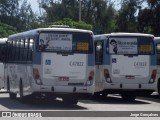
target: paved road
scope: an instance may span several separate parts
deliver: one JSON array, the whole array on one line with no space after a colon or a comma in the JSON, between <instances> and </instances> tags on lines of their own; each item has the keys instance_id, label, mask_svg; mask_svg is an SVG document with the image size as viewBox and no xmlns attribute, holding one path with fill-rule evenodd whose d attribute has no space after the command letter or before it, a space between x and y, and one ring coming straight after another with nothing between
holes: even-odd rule
<instances>
[{"instance_id":1,"label":"paved road","mask_svg":"<svg viewBox=\"0 0 160 120\"><path fill-rule=\"evenodd\" d=\"M85 119L99 119L106 120L106 118L104 117L91 117L91 114L94 116L98 115L102 115L99 113L103 113L100 111L109 111L105 113L107 114L112 114L118 117L118 113L119 114L123 113L123 111L127 111L131 112L128 114L135 114L136 116L137 112L135 111L150 111L156 114L156 111L160 111L160 100L158 96L159 95L153 95L149 97L139 97L133 102L131 102L123 101L120 96L116 95L110 95L104 99L102 100L80 100L77 105L67 105L63 103L61 99L53 100L54 101L38 100L34 101L27 104L21 104L18 98L14 100L10 99L9 98L8 94L0 94L0 111L43 111L47 113L50 113L47 111L53 111L55 112L51 115L56 114L57 116L64 115L64 118L60 118L60 120L71 120L69 119L76 120L82 119L82 118L78 117L79 118L66 118L65 114L67 114L67 112L71 112L76 116L75 114L82 114L82 117L83 117L83 112L85 111L87 111L85 113L89 114L90 117L84 118ZM152 120L158 120L160 119L160 114L158 114L159 117L156 117L152 118ZM54 118L37 118L37 120L45 119L50 120ZM122 120L127 119L127 118L119 117L118 120ZM113 118L107 117L107 120L115 119L117 118ZM132 117L128 117L132 120L134 120L136 119ZM145 120L150 120L150 118L147 118L146 116ZM12 120L17 120L17 118L12 118ZM109 113L110 111L115 111L110 113ZM145 114L145 112L141 112L143 114ZM31 120L35 118L30 118L30 120ZM141 120L143 118L137 118ZM138 112L139 115L141 113L139 112ZM82 112L82 113L80 113L78 112ZM7 119L9 118L4 118Z\"/></svg>"}]
</instances>

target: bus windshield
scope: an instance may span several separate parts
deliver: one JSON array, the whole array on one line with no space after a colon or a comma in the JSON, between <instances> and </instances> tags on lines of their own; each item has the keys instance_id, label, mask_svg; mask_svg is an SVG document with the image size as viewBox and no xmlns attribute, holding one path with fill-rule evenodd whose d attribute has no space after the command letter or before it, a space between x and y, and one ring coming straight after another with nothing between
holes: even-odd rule
<instances>
[{"instance_id":1,"label":"bus windshield","mask_svg":"<svg viewBox=\"0 0 160 120\"><path fill-rule=\"evenodd\" d=\"M115 36L117 37L110 37L108 42L109 50L109 54L128 55L149 55L154 54L154 48L153 39L150 37L119 37Z\"/></svg>"},{"instance_id":2,"label":"bus windshield","mask_svg":"<svg viewBox=\"0 0 160 120\"><path fill-rule=\"evenodd\" d=\"M92 47L92 39L93 39L91 34L89 33L72 32L44 32L40 33L39 37L38 50L40 51L47 52L51 52L70 53L91 53L93 52Z\"/></svg>"}]
</instances>

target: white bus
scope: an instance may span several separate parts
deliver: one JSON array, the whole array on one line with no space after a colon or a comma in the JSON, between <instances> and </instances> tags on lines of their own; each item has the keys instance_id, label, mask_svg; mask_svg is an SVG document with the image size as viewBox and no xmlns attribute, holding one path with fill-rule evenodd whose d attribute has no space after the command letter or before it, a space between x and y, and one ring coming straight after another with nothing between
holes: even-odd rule
<instances>
[{"instance_id":1,"label":"white bus","mask_svg":"<svg viewBox=\"0 0 160 120\"><path fill-rule=\"evenodd\" d=\"M0 38L0 89L4 88L4 65L3 60L4 62L4 56L3 52L7 41L7 38Z\"/></svg>"},{"instance_id":2,"label":"white bus","mask_svg":"<svg viewBox=\"0 0 160 120\"><path fill-rule=\"evenodd\" d=\"M109 94L111 93L115 93L121 94L121 97L126 100L133 100L137 97L137 93L150 94L154 91L156 90L156 76L157 72L156 61L156 56L154 46L154 36L149 34L131 33L112 33L110 34L96 35L94 39L95 43L96 65L96 85L97 83L101 87L100 92L95 92L95 96L98 97L100 96L105 97Z\"/></svg>"},{"instance_id":3,"label":"white bus","mask_svg":"<svg viewBox=\"0 0 160 120\"><path fill-rule=\"evenodd\" d=\"M43 96L50 98L61 97L65 102L73 104L77 104L78 99L89 98L94 92L94 78L95 68L93 42L93 35L92 31L76 29L66 28L41 28L9 36L7 43L6 63L5 72L5 84L7 89L10 93L10 98L15 98L18 93L20 96L20 100L23 102L27 100L26 97Z\"/></svg>"},{"instance_id":4,"label":"white bus","mask_svg":"<svg viewBox=\"0 0 160 120\"><path fill-rule=\"evenodd\" d=\"M156 52L157 58L157 91L155 92L158 92L160 96L160 37L155 37L154 41L155 43Z\"/></svg>"}]
</instances>

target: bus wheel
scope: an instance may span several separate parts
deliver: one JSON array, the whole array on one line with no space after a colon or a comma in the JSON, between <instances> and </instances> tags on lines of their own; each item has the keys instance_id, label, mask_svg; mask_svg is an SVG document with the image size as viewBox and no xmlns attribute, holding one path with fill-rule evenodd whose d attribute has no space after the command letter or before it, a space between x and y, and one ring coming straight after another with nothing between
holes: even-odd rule
<instances>
[{"instance_id":1,"label":"bus wheel","mask_svg":"<svg viewBox=\"0 0 160 120\"><path fill-rule=\"evenodd\" d=\"M63 99L64 103L69 104L71 104L76 105L78 103L78 99L77 98L73 98L65 97Z\"/></svg>"},{"instance_id":2,"label":"bus wheel","mask_svg":"<svg viewBox=\"0 0 160 120\"><path fill-rule=\"evenodd\" d=\"M127 101L134 101L136 97L136 96L135 92L122 92L121 95L122 98Z\"/></svg>"},{"instance_id":3,"label":"bus wheel","mask_svg":"<svg viewBox=\"0 0 160 120\"><path fill-rule=\"evenodd\" d=\"M107 97L108 93L104 92L102 92L102 96L101 96L103 99Z\"/></svg>"},{"instance_id":4,"label":"bus wheel","mask_svg":"<svg viewBox=\"0 0 160 120\"><path fill-rule=\"evenodd\" d=\"M142 96L146 97L150 96L153 92L154 91L145 91L147 92L143 92Z\"/></svg>"},{"instance_id":5,"label":"bus wheel","mask_svg":"<svg viewBox=\"0 0 160 120\"><path fill-rule=\"evenodd\" d=\"M49 101L57 99L56 98L56 96L52 94L45 94L46 99L50 100Z\"/></svg>"},{"instance_id":6,"label":"bus wheel","mask_svg":"<svg viewBox=\"0 0 160 120\"><path fill-rule=\"evenodd\" d=\"M95 92L93 96L91 97L94 99L99 99L100 98L101 92Z\"/></svg>"},{"instance_id":7,"label":"bus wheel","mask_svg":"<svg viewBox=\"0 0 160 120\"><path fill-rule=\"evenodd\" d=\"M20 94L19 92L20 96L20 99L21 103L25 103L26 102L23 94L23 84L21 79L20 81L19 88Z\"/></svg>"},{"instance_id":8,"label":"bus wheel","mask_svg":"<svg viewBox=\"0 0 160 120\"><path fill-rule=\"evenodd\" d=\"M16 99L17 94L15 93L10 92L9 95L10 98L12 99Z\"/></svg>"}]
</instances>

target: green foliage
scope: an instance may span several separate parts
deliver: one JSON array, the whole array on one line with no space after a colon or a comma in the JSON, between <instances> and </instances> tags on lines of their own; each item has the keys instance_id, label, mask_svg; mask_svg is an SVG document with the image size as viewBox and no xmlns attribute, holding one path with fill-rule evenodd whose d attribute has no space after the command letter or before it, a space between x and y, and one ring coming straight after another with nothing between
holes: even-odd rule
<instances>
[{"instance_id":1,"label":"green foliage","mask_svg":"<svg viewBox=\"0 0 160 120\"><path fill-rule=\"evenodd\" d=\"M91 30L92 30L92 25L88 24L86 24L86 23L82 21L78 22L74 21L73 20L68 18L64 18L64 19L56 22L52 22L48 24L51 25L67 25L72 28L82 29Z\"/></svg>"},{"instance_id":2,"label":"green foliage","mask_svg":"<svg viewBox=\"0 0 160 120\"><path fill-rule=\"evenodd\" d=\"M160 36L160 26L159 28L160 24L160 2L157 1L159 0L147 0L148 2L149 7L144 9L139 12L138 17L138 29L140 32L151 33L155 35L156 36Z\"/></svg>"},{"instance_id":3,"label":"green foliage","mask_svg":"<svg viewBox=\"0 0 160 120\"><path fill-rule=\"evenodd\" d=\"M0 38L8 37L8 36L17 32L15 28L6 24L0 22Z\"/></svg>"},{"instance_id":4,"label":"green foliage","mask_svg":"<svg viewBox=\"0 0 160 120\"><path fill-rule=\"evenodd\" d=\"M115 10L113 6L113 3L109 2L111 0L81 0L82 6L81 5L82 11L81 9L82 17L82 21L83 21L88 24L90 24L93 26L93 30L97 33L100 33L109 32L112 28L111 24L114 17ZM54 22L59 21L64 19L62 18L69 18L75 21L79 21L79 0L62 0L58 1L48 0L41 0L40 4L45 11L46 18L46 22ZM78 24L76 23L74 23L74 28L76 24L76 28L81 28L81 26L83 26L82 28L92 29L91 27L86 25L82 22L83 23L79 22ZM72 26L73 22L72 24L69 26Z\"/></svg>"},{"instance_id":5,"label":"green foliage","mask_svg":"<svg viewBox=\"0 0 160 120\"><path fill-rule=\"evenodd\" d=\"M37 0L42 11L41 10L40 16L34 13L31 8L31 5L27 3L27 0L0 0L0 22L2 22L0 27L0 31L1 35L6 36L13 33L17 30L19 32L37 28L42 27L46 27L46 24L53 25L68 25L73 28L84 29L92 30L95 34L100 34L114 32L134 32L151 33L156 36L160 36L160 4L159 0L119 0L120 6L121 6L119 10L116 9L117 5L115 4L113 0L81 0L81 5L82 21L78 22L79 20L79 0ZM9 25L14 27L14 29L9 27L6 28L2 23ZM144 2L147 3L146 9L142 7Z\"/></svg>"},{"instance_id":6,"label":"green foliage","mask_svg":"<svg viewBox=\"0 0 160 120\"><path fill-rule=\"evenodd\" d=\"M137 12L138 6L138 2L134 0L129 0L127 1L128 0L124 1L121 7L121 9L120 9L118 14L116 18L117 18L117 22L115 23L117 23L118 31L123 32L137 32L137 25L135 13Z\"/></svg>"},{"instance_id":7,"label":"green foliage","mask_svg":"<svg viewBox=\"0 0 160 120\"><path fill-rule=\"evenodd\" d=\"M18 16L19 8L18 9L19 4L19 0L0 0L0 21L3 23L7 24L11 26L16 26L19 21L17 20Z\"/></svg>"},{"instance_id":8,"label":"green foliage","mask_svg":"<svg viewBox=\"0 0 160 120\"><path fill-rule=\"evenodd\" d=\"M36 21L35 21L30 24L32 25L30 25L32 29L40 28L41 27L41 23Z\"/></svg>"},{"instance_id":9,"label":"green foliage","mask_svg":"<svg viewBox=\"0 0 160 120\"><path fill-rule=\"evenodd\" d=\"M34 25L35 23L33 22L37 21L37 15L32 11L31 6L31 5L27 3L27 0L0 0L0 21L3 23L7 24L11 26L14 26L18 32L24 31L32 29L36 27L39 27ZM21 2L21 6L19 6L19 2Z\"/></svg>"}]
</instances>

